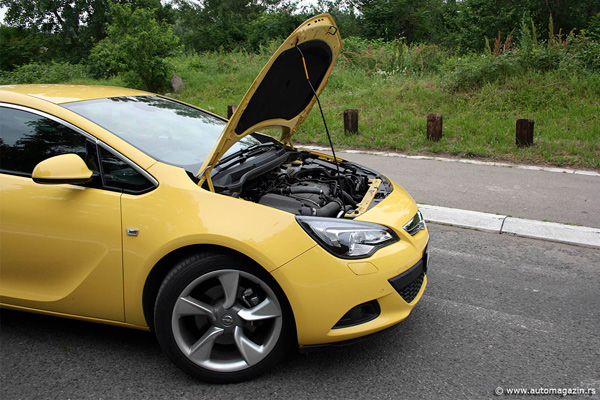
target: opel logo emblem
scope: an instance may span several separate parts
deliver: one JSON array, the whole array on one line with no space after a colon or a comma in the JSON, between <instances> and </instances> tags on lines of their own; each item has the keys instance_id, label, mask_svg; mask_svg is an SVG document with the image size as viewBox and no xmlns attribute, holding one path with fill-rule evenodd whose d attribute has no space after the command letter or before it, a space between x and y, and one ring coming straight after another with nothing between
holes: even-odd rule
<instances>
[{"instance_id":1,"label":"opel logo emblem","mask_svg":"<svg viewBox=\"0 0 600 400\"><path fill-rule=\"evenodd\" d=\"M234 323L234 317L228 314L222 317L221 320L224 326L228 327L233 325Z\"/></svg>"}]
</instances>

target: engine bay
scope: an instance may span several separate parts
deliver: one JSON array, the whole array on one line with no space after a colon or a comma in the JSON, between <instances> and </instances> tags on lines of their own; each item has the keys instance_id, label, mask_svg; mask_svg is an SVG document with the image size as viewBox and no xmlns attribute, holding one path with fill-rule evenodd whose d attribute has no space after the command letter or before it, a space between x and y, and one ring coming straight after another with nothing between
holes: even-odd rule
<instances>
[{"instance_id":1,"label":"engine bay","mask_svg":"<svg viewBox=\"0 0 600 400\"><path fill-rule=\"evenodd\" d=\"M216 192L282 210L297 215L307 215L337 218L353 218L360 215L385 198L391 192L391 187L387 180L374 171L354 163L341 161L337 167L332 156L306 151L286 148L278 143L263 143L224 159L212 170L211 179Z\"/></svg>"}]
</instances>

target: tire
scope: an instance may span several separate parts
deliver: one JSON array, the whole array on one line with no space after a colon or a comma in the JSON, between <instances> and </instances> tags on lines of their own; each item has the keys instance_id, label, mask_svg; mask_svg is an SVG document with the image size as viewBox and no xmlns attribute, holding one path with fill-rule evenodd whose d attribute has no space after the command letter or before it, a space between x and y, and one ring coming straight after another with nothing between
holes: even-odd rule
<instances>
[{"instance_id":1,"label":"tire","mask_svg":"<svg viewBox=\"0 0 600 400\"><path fill-rule=\"evenodd\" d=\"M295 336L291 309L283 292L274 279L264 270L235 255L216 253L200 253L187 258L175 265L165 278L159 290L155 305L155 333L162 348L175 365L193 377L212 383L227 383L238 382L254 378L271 368L286 354Z\"/></svg>"}]
</instances>

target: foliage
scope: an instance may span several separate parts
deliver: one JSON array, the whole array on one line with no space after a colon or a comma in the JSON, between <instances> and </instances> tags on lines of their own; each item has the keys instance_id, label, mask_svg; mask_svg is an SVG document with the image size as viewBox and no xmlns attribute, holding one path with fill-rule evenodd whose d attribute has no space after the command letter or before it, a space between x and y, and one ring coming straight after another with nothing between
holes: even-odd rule
<instances>
[{"instance_id":1,"label":"foliage","mask_svg":"<svg viewBox=\"0 0 600 400\"><path fill-rule=\"evenodd\" d=\"M110 15L109 5L111 0L5 0L0 0L0 5L6 7L5 24L27 30L30 34L43 33L46 43L46 59L63 60L76 63L87 57L91 48L106 36L106 25L109 21ZM161 5L160 0L113 0L111 1L123 4L129 3L136 8L148 8L154 10L157 19L173 22L174 18L174 13L170 5Z\"/></svg>"},{"instance_id":2,"label":"foliage","mask_svg":"<svg viewBox=\"0 0 600 400\"><path fill-rule=\"evenodd\" d=\"M73 79L82 79L86 77L86 67L79 64L71 64L64 62L53 62L49 63L32 63L19 66L12 71L0 72L0 84L20 84L43 83L63 83L71 81Z\"/></svg>"},{"instance_id":3,"label":"foliage","mask_svg":"<svg viewBox=\"0 0 600 400\"><path fill-rule=\"evenodd\" d=\"M229 51L236 48L257 49L269 41L287 34L302 20L311 15L327 11L333 15L343 36L386 41L402 40L408 45L418 44L433 45L462 54L485 51L485 38L495 38L499 32L503 38L514 31L514 42L520 44L524 17L529 20L528 26L537 28L538 39L555 35L582 34L591 39L598 40L600 0L379 0L320 0L310 5L293 0L176 0L162 4L160 0L0 0L0 5L7 7L5 22L10 26L44 34L44 59L78 62L87 57L90 49L106 36L106 25L111 22L109 1L129 5L134 9L140 8L152 10L155 19L169 24L188 51L196 52L222 50ZM17 65L25 61L21 60L9 65ZM552 18L553 24L546 24ZM29 57L26 61L36 61Z\"/></svg>"},{"instance_id":4,"label":"foliage","mask_svg":"<svg viewBox=\"0 0 600 400\"><path fill-rule=\"evenodd\" d=\"M249 24L260 16L267 8L268 1L260 3L256 0L206 0L201 3L188 0L178 0L178 19L174 29L177 36L181 38L186 48L198 52L222 49L229 50L245 44L247 40Z\"/></svg>"},{"instance_id":5,"label":"foliage","mask_svg":"<svg viewBox=\"0 0 600 400\"><path fill-rule=\"evenodd\" d=\"M41 34L21 28L17 28L0 25L0 47L2 50L0 54L0 70L5 71L11 71L16 67L42 58L44 51L45 37Z\"/></svg>"},{"instance_id":6,"label":"foliage","mask_svg":"<svg viewBox=\"0 0 600 400\"><path fill-rule=\"evenodd\" d=\"M600 72L600 12L590 18L586 28L582 30L580 35L569 35L564 42L573 50L573 57L579 65L585 68L599 72ZM555 46L555 40L550 42Z\"/></svg>"},{"instance_id":7,"label":"foliage","mask_svg":"<svg viewBox=\"0 0 600 400\"><path fill-rule=\"evenodd\" d=\"M553 30L549 32L550 35L570 32L576 29L581 29L585 26L587 21L595 14L597 15L600 11L600 0L572 0L568 1L556 0L538 0L533 3L535 8L531 9L534 16L534 24L541 26L545 26L545 22L551 17L554 19ZM535 12L536 7L539 11Z\"/></svg>"},{"instance_id":8,"label":"foliage","mask_svg":"<svg viewBox=\"0 0 600 400\"><path fill-rule=\"evenodd\" d=\"M465 56L448 60L446 66L445 87L451 91L466 91L473 90L486 84L491 83L501 82L507 77L519 73L520 66L515 58L507 54L491 58L486 55L479 55Z\"/></svg>"},{"instance_id":9,"label":"foliage","mask_svg":"<svg viewBox=\"0 0 600 400\"><path fill-rule=\"evenodd\" d=\"M444 68L446 87L452 91L474 90L486 84L498 82L503 82L512 77L518 77L529 71L538 71L542 72L556 70L566 74L580 74L583 70L600 71L600 41L595 40L584 33L576 36L573 31L567 35L560 34L550 34L547 40L542 41L532 20L529 16L525 15L522 20L519 33L519 46L512 45L510 33L503 41L499 32L494 42L494 49L492 50L486 37L487 53L465 55L446 60ZM552 32L553 21L551 17L548 32Z\"/></svg>"},{"instance_id":10,"label":"foliage","mask_svg":"<svg viewBox=\"0 0 600 400\"><path fill-rule=\"evenodd\" d=\"M600 40L600 12L595 15L591 17L584 32L584 34L595 40Z\"/></svg>"},{"instance_id":11,"label":"foliage","mask_svg":"<svg viewBox=\"0 0 600 400\"><path fill-rule=\"evenodd\" d=\"M247 44L250 49L256 50L273 40L281 38L285 38L299 25L306 19L301 15L292 15L288 13L280 12L262 14L248 25L247 36Z\"/></svg>"},{"instance_id":12,"label":"foliage","mask_svg":"<svg viewBox=\"0 0 600 400\"><path fill-rule=\"evenodd\" d=\"M600 38L594 39L585 35L579 35L577 36L568 36L570 37L566 40L570 50L569 56L574 64L586 69L600 73Z\"/></svg>"},{"instance_id":13,"label":"foliage","mask_svg":"<svg viewBox=\"0 0 600 400\"><path fill-rule=\"evenodd\" d=\"M381 38L385 40L391 40L404 38L409 42L433 41L433 37L437 39L438 30L441 20L441 10L442 0L360 0L359 8L363 16L365 34L367 38Z\"/></svg>"},{"instance_id":14,"label":"foliage","mask_svg":"<svg viewBox=\"0 0 600 400\"><path fill-rule=\"evenodd\" d=\"M484 50L485 43L484 38L495 37L498 31L505 36L519 27L525 14L535 26L542 27L540 34L544 36L570 32L574 29L582 29L593 15L600 12L600 0L573 0L569 1L553 0L443 0L358 0L358 9L362 14L363 35L367 38L375 39L380 38L387 41L403 38L409 43L433 43L465 53ZM554 21L552 30L548 31L547 21L552 17Z\"/></svg>"},{"instance_id":15,"label":"foliage","mask_svg":"<svg viewBox=\"0 0 600 400\"><path fill-rule=\"evenodd\" d=\"M59 40L54 41L50 51L54 52L54 58L64 59L76 62L83 56L85 56L92 45L103 37L107 14L108 0L49 0L41 1L19 0L0 0L0 5L8 8L4 19L9 25L36 32L55 35Z\"/></svg>"},{"instance_id":16,"label":"foliage","mask_svg":"<svg viewBox=\"0 0 600 400\"><path fill-rule=\"evenodd\" d=\"M379 40L369 40L352 37L343 40L344 46L341 61L368 71L378 73L395 74L428 73L436 71L440 68L445 53L437 46L433 45L415 44L407 44L402 40L397 40L386 42Z\"/></svg>"},{"instance_id":17,"label":"foliage","mask_svg":"<svg viewBox=\"0 0 600 400\"><path fill-rule=\"evenodd\" d=\"M323 13L329 13L334 19L341 33L342 37L365 37L364 22L361 15L355 6L357 2L356 0L318 0L316 4L306 3L301 7L301 12L297 14L305 19L311 16Z\"/></svg>"},{"instance_id":18,"label":"foliage","mask_svg":"<svg viewBox=\"0 0 600 400\"><path fill-rule=\"evenodd\" d=\"M483 51L485 44L485 37L496 37L499 31L502 36L507 35L518 27L521 21L523 14L528 11L528 0L517 2L506 0L467 0L456 3L455 11L447 16L449 22L456 28L452 33L452 41L449 45L458 49L462 54L471 51Z\"/></svg>"},{"instance_id":19,"label":"foliage","mask_svg":"<svg viewBox=\"0 0 600 400\"><path fill-rule=\"evenodd\" d=\"M574 29L582 29L593 15L600 12L600 0L573 0L569 1L553 0L463 0L459 1L446 1L442 6L444 37L438 42L446 47L458 49L462 53L484 50L485 43L484 38L495 37L499 31L504 36L516 30L517 42L519 39L520 29L524 16L535 26L539 28L539 37L547 37L558 34L567 34ZM553 25L547 24L552 17Z\"/></svg>"},{"instance_id":20,"label":"foliage","mask_svg":"<svg viewBox=\"0 0 600 400\"><path fill-rule=\"evenodd\" d=\"M92 73L98 77L106 77L120 73L125 74L126 80L130 85L152 91L159 91L166 86L169 71L171 67L168 58L176 55L181 51L178 38L174 35L172 28L164 21L157 21L153 10L144 8L133 9L130 5L112 4L111 9L113 21L107 28L107 37L98 43L92 50L89 60Z\"/></svg>"}]
</instances>

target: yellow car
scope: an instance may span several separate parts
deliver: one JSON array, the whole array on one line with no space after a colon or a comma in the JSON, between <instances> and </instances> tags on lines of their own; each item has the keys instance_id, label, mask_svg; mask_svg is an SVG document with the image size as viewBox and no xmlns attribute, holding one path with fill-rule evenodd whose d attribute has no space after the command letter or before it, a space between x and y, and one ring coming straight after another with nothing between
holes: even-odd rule
<instances>
[{"instance_id":1,"label":"yellow car","mask_svg":"<svg viewBox=\"0 0 600 400\"><path fill-rule=\"evenodd\" d=\"M414 201L400 186L378 173L360 165L293 147L291 137L321 94L342 47L339 33L330 15L318 15L298 27L267 63L229 120L160 95L128 89L96 86L34 85L0 86L0 303L4 307L154 331L163 350L178 367L195 377L212 382L232 382L250 379L272 367L293 346L308 347L347 341L380 331L405 319L421 297L426 285L428 231ZM275 127L282 129L280 141L255 131Z\"/></svg>"}]
</instances>

